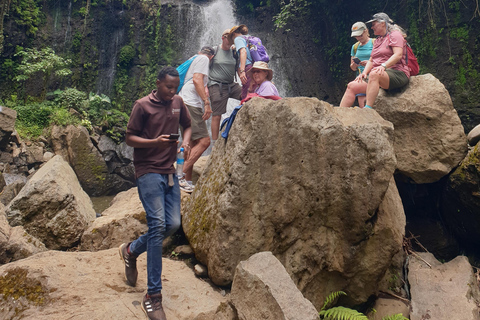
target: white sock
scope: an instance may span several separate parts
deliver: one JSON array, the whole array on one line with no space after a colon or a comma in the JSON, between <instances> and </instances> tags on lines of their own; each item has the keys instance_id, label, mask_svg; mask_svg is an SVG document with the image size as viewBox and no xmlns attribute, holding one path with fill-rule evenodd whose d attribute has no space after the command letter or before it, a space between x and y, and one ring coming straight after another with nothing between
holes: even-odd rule
<instances>
[{"instance_id":1,"label":"white sock","mask_svg":"<svg viewBox=\"0 0 480 320\"><path fill-rule=\"evenodd\" d=\"M192 181L187 181L187 183L190 183L188 184L193 185Z\"/></svg>"}]
</instances>

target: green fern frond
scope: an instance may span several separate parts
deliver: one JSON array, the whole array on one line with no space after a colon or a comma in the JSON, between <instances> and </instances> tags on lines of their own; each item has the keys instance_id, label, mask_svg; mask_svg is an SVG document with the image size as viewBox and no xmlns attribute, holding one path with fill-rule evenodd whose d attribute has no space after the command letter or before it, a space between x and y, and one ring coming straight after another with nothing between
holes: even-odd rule
<instances>
[{"instance_id":1,"label":"green fern frond","mask_svg":"<svg viewBox=\"0 0 480 320\"><path fill-rule=\"evenodd\" d=\"M339 296L343 295L347 295L345 292L341 291L337 291L330 293L326 298L323 307L322 306L321 310L324 310L331 306L338 298Z\"/></svg>"},{"instance_id":2,"label":"green fern frond","mask_svg":"<svg viewBox=\"0 0 480 320\"><path fill-rule=\"evenodd\" d=\"M408 318L404 317L402 313L398 313L400 314L396 314L391 316L386 316L381 319L383 320L408 320Z\"/></svg>"},{"instance_id":3,"label":"green fern frond","mask_svg":"<svg viewBox=\"0 0 480 320\"><path fill-rule=\"evenodd\" d=\"M319 316L320 314L321 319L330 320L368 320L368 318L363 314L353 309L342 307L336 307L325 310L320 311Z\"/></svg>"}]
</instances>

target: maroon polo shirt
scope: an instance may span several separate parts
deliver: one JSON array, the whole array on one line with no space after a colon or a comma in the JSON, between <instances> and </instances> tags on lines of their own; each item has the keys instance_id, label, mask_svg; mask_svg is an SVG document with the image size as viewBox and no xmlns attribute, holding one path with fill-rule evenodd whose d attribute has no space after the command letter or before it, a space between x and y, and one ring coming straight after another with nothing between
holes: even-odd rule
<instances>
[{"instance_id":1,"label":"maroon polo shirt","mask_svg":"<svg viewBox=\"0 0 480 320\"><path fill-rule=\"evenodd\" d=\"M163 102L157 98L155 90L147 96L135 101L127 127L127 133L148 139L153 139L164 134L178 133L180 124L184 129L191 127L190 116L182 98L176 94L171 101ZM175 142L172 146L166 149L157 148L134 148L134 163L136 178L148 173L170 174L175 172L173 164L176 160L177 146Z\"/></svg>"}]
</instances>

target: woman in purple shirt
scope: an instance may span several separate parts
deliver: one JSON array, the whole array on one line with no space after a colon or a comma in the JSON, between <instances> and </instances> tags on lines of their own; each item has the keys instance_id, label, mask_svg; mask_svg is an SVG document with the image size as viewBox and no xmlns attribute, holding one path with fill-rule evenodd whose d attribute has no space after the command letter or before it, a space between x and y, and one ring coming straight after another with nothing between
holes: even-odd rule
<instances>
[{"instance_id":1,"label":"woman in purple shirt","mask_svg":"<svg viewBox=\"0 0 480 320\"><path fill-rule=\"evenodd\" d=\"M248 72L251 74L252 82L248 91L250 93L255 93L261 96L279 96L278 90L275 86L271 81L273 77L273 70L269 68L267 63L262 61L256 61Z\"/></svg>"}]
</instances>

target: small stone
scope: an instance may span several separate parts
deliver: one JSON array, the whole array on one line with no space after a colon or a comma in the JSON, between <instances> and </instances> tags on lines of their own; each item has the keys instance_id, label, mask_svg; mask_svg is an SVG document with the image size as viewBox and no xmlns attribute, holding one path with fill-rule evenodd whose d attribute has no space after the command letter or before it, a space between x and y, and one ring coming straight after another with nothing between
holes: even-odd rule
<instances>
[{"instance_id":1,"label":"small stone","mask_svg":"<svg viewBox=\"0 0 480 320\"><path fill-rule=\"evenodd\" d=\"M200 264L196 264L194 267L194 273L199 277L207 277L208 275L208 271L206 267Z\"/></svg>"},{"instance_id":2,"label":"small stone","mask_svg":"<svg viewBox=\"0 0 480 320\"><path fill-rule=\"evenodd\" d=\"M192 249L189 245L179 245L181 246L177 246L174 250L175 253L181 255L193 255L194 253Z\"/></svg>"}]
</instances>

